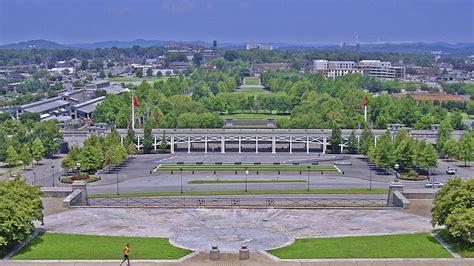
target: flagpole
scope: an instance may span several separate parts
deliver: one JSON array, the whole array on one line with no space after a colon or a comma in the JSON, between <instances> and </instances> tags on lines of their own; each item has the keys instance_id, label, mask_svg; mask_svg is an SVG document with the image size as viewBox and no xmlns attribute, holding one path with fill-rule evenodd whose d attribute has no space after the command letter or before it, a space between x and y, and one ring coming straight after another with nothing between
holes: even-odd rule
<instances>
[{"instance_id":1,"label":"flagpole","mask_svg":"<svg viewBox=\"0 0 474 266\"><path fill-rule=\"evenodd\" d=\"M367 124L368 116L367 118L368 113L367 110L368 112L368 107L366 104L364 107L364 115L365 121Z\"/></svg>"},{"instance_id":2,"label":"flagpole","mask_svg":"<svg viewBox=\"0 0 474 266\"><path fill-rule=\"evenodd\" d=\"M131 96L131 100L132 116L132 130L136 129L135 128L134 110L135 109L134 105L133 96L133 89L131 90L132 92Z\"/></svg>"}]
</instances>

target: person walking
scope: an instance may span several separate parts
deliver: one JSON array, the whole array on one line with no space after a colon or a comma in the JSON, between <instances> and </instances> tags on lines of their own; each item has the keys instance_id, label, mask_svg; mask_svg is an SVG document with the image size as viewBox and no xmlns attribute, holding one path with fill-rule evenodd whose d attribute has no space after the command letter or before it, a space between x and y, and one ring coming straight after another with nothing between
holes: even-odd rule
<instances>
[{"instance_id":1,"label":"person walking","mask_svg":"<svg viewBox=\"0 0 474 266\"><path fill-rule=\"evenodd\" d=\"M127 265L130 266L129 255L129 246L131 246L127 243L123 250L123 255L124 259L123 260L120 264L121 265L126 261L127 261Z\"/></svg>"}]
</instances>

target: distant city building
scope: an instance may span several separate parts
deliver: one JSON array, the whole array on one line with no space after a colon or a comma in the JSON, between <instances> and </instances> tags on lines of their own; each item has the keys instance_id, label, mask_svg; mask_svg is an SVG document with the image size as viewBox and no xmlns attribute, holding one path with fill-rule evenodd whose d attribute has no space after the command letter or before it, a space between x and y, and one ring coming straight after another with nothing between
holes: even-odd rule
<instances>
[{"instance_id":1,"label":"distant city building","mask_svg":"<svg viewBox=\"0 0 474 266\"><path fill-rule=\"evenodd\" d=\"M392 66L390 62L385 62L378 60L364 60L360 61L358 65L353 61L337 61L317 60L313 60L312 72L321 74L327 77L333 78L350 74L364 75L378 77L378 78L399 79L404 78L405 74L405 68Z\"/></svg>"},{"instance_id":2,"label":"distant city building","mask_svg":"<svg viewBox=\"0 0 474 266\"><path fill-rule=\"evenodd\" d=\"M174 72L183 70L187 68L191 63L189 62L173 62L169 64L169 66L173 71Z\"/></svg>"},{"instance_id":3,"label":"distant city building","mask_svg":"<svg viewBox=\"0 0 474 266\"><path fill-rule=\"evenodd\" d=\"M317 60L313 60L312 72L321 74L329 78L333 78L350 74L355 74L360 75L362 74L362 70L356 68L356 63L352 61L337 61Z\"/></svg>"},{"instance_id":4,"label":"distant city building","mask_svg":"<svg viewBox=\"0 0 474 266\"><path fill-rule=\"evenodd\" d=\"M255 74L261 74L265 72L287 71L291 70L291 65L288 63L263 63L261 64L253 64L252 67L252 73Z\"/></svg>"},{"instance_id":5,"label":"distant city building","mask_svg":"<svg viewBox=\"0 0 474 266\"><path fill-rule=\"evenodd\" d=\"M470 100L470 96L468 95L456 95L444 93L436 93L416 92L411 92L407 93L402 93L392 94L392 97L402 98L403 97L410 97L414 99L418 105L420 101L429 101L446 102L450 101L457 102L466 102Z\"/></svg>"},{"instance_id":6,"label":"distant city building","mask_svg":"<svg viewBox=\"0 0 474 266\"><path fill-rule=\"evenodd\" d=\"M265 45L253 43L251 43L246 45L246 49L249 50L256 49L265 50L269 51L273 49L271 45Z\"/></svg>"},{"instance_id":7,"label":"distant city building","mask_svg":"<svg viewBox=\"0 0 474 266\"><path fill-rule=\"evenodd\" d=\"M385 62L378 60L360 60L358 67L363 70L363 75L371 76L379 78L392 79L403 79L405 76L405 67L400 67L392 66L390 62Z\"/></svg>"}]
</instances>

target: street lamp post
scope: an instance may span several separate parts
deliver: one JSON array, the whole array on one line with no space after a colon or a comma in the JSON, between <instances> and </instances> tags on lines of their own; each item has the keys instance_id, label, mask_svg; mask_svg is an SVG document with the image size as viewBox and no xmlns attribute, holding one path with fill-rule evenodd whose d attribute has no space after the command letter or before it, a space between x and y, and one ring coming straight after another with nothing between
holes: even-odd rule
<instances>
[{"instance_id":1,"label":"street lamp post","mask_svg":"<svg viewBox=\"0 0 474 266\"><path fill-rule=\"evenodd\" d=\"M396 177L395 182L399 182L399 175L398 173L399 165L397 162L394 166L395 173Z\"/></svg>"},{"instance_id":2,"label":"street lamp post","mask_svg":"<svg viewBox=\"0 0 474 266\"><path fill-rule=\"evenodd\" d=\"M118 173L118 169L116 166L116 192L118 196L119 194L119 182Z\"/></svg>"},{"instance_id":3,"label":"street lamp post","mask_svg":"<svg viewBox=\"0 0 474 266\"><path fill-rule=\"evenodd\" d=\"M53 188L55 186L54 177L54 165L51 166L52 176L52 182Z\"/></svg>"},{"instance_id":4,"label":"street lamp post","mask_svg":"<svg viewBox=\"0 0 474 266\"><path fill-rule=\"evenodd\" d=\"M371 172L372 172L370 165L369 166L369 189L371 192L372 188L372 183L371 185L372 181L372 176Z\"/></svg>"},{"instance_id":5,"label":"street lamp post","mask_svg":"<svg viewBox=\"0 0 474 266\"><path fill-rule=\"evenodd\" d=\"M245 171L245 192L249 191L248 190L248 169L246 166Z\"/></svg>"},{"instance_id":6,"label":"street lamp post","mask_svg":"<svg viewBox=\"0 0 474 266\"><path fill-rule=\"evenodd\" d=\"M309 191L310 187L310 166L307 166L307 191Z\"/></svg>"},{"instance_id":7,"label":"street lamp post","mask_svg":"<svg viewBox=\"0 0 474 266\"><path fill-rule=\"evenodd\" d=\"M180 193L183 194L183 171L182 173L183 169L181 167L180 170L181 175L180 188Z\"/></svg>"},{"instance_id":8,"label":"street lamp post","mask_svg":"<svg viewBox=\"0 0 474 266\"><path fill-rule=\"evenodd\" d=\"M81 164L79 162L77 163L76 164L76 168L78 178L80 173L80 168Z\"/></svg>"},{"instance_id":9,"label":"street lamp post","mask_svg":"<svg viewBox=\"0 0 474 266\"><path fill-rule=\"evenodd\" d=\"M34 176L33 184L36 185L36 174L37 173L33 172L33 178Z\"/></svg>"}]
</instances>

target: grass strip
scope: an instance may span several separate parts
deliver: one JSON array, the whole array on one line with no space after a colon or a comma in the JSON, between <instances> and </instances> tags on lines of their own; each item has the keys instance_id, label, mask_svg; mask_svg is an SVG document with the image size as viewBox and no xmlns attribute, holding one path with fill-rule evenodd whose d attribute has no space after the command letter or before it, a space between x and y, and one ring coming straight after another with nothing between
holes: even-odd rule
<instances>
[{"instance_id":1,"label":"grass strip","mask_svg":"<svg viewBox=\"0 0 474 266\"><path fill-rule=\"evenodd\" d=\"M297 239L293 244L279 249L269 250L269 253L283 259L320 259L365 258L452 258L451 254L429 233L415 233L413 234L381 235L377 236L338 237L330 238L317 238Z\"/></svg>"},{"instance_id":2,"label":"grass strip","mask_svg":"<svg viewBox=\"0 0 474 266\"><path fill-rule=\"evenodd\" d=\"M229 183L290 183L307 182L304 180L278 180L280 181L274 180L246 180L248 181L242 180L192 180L186 183L191 184L210 184Z\"/></svg>"},{"instance_id":3,"label":"grass strip","mask_svg":"<svg viewBox=\"0 0 474 266\"><path fill-rule=\"evenodd\" d=\"M139 192L121 193L120 195L114 194L89 194L88 196L91 198L118 197L148 197L171 196L203 196L210 195L208 196L217 195L267 195L304 194L387 194L389 189L353 189L349 188L345 189L341 189L311 189L308 191L303 189L297 190L298 189L288 190L249 190L247 193L243 190L235 190L213 191L185 191L181 194L180 192Z\"/></svg>"},{"instance_id":4,"label":"grass strip","mask_svg":"<svg viewBox=\"0 0 474 266\"><path fill-rule=\"evenodd\" d=\"M65 234L46 233L38 236L12 258L12 260L114 260L122 260L122 248L128 243L130 244L130 259L178 259L191 253L191 250L182 249L171 245L168 238L134 237L126 237L87 235Z\"/></svg>"}]
</instances>

